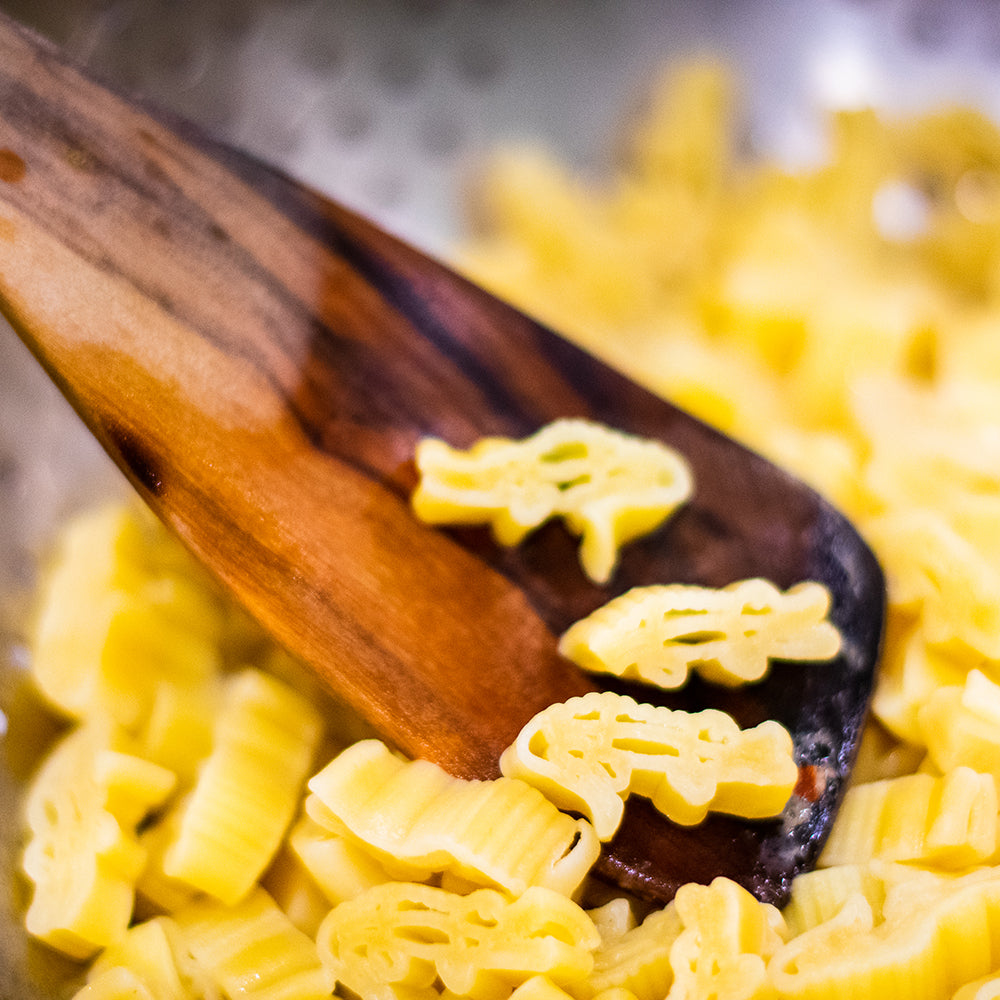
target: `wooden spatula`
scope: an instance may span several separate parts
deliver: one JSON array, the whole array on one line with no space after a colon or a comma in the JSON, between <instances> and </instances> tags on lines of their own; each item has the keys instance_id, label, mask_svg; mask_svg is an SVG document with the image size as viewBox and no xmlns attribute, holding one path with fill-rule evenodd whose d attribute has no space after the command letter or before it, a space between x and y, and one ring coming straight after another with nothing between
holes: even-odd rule
<instances>
[{"instance_id":1,"label":"wooden spatula","mask_svg":"<svg viewBox=\"0 0 1000 1000\"><path fill-rule=\"evenodd\" d=\"M599 863L600 874L641 895L668 900L680 883L727 874L770 902L784 899L791 876L813 863L841 798L869 701L882 629L884 590L880 568L849 523L816 494L769 463L633 383L550 331L349 211L270 168L87 79L56 49L6 20L0 20L0 307L146 501L267 628L402 752L435 760L458 776L496 776L499 755L536 711L595 686L556 652L556 637L574 621L633 585L677 581L717 585L760 575L783 587L807 578L830 587L844 651L834 664L778 664L766 682L734 692L695 683L661 703L692 708L720 706L746 727L774 717L793 733L803 775L797 793L780 821L750 823L715 816L695 829L676 828L639 802L630 802L625 823ZM665 527L627 549L609 587L595 587L580 572L575 540L558 524L543 528L516 550L500 550L483 530L439 530L416 521L409 506L415 445L426 434L466 447L485 433L522 437L559 416L585 416L622 430L666 441L688 457L697 483L693 501Z\"/></svg>"}]
</instances>

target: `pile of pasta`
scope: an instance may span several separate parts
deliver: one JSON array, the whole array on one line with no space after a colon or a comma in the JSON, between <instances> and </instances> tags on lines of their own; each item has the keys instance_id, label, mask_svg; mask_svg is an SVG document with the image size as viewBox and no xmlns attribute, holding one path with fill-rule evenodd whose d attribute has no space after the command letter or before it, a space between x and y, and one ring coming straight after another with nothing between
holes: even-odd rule
<instances>
[{"instance_id":1,"label":"pile of pasta","mask_svg":"<svg viewBox=\"0 0 1000 1000\"><path fill-rule=\"evenodd\" d=\"M880 995L987 1000L1000 994L1000 855L997 794L1000 783L1000 414L1000 166L1000 132L973 112L955 111L892 123L865 111L834 116L827 164L793 174L735 156L727 76L719 66L698 62L675 71L656 89L617 178L597 186L579 181L539 150L507 151L484 179L484 231L463 257L468 272L672 399L799 472L849 513L870 540L889 575L890 622L885 656L856 774L816 871L798 877L782 912L728 880L685 885L665 908L610 892L588 878L596 850L587 825L517 778L459 782L429 762L401 760L350 714L310 688L307 678L225 599L148 514L117 504L87 513L67 525L44 580L32 656L37 688L68 723L28 789L24 869L33 886L28 931L88 967L81 998L343 997L364 1000L638 1000L814 998Z\"/></svg>"}]
</instances>

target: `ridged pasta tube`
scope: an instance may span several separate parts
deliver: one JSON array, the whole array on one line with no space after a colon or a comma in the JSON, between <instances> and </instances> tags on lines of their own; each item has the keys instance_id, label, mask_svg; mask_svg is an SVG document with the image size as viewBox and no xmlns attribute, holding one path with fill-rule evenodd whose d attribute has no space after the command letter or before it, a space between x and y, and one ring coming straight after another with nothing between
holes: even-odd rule
<instances>
[{"instance_id":1,"label":"ridged pasta tube","mask_svg":"<svg viewBox=\"0 0 1000 1000\"><path fill-rule=\"evenodd\" d=\"M128 742L108 718L100 716L74 729L52 750L33 781L26 803L26 817L30 836L23 859L24 870L34 887L26 919L27 931L73 958L86 959L124 932L132 915L135 884L147 857L136 838L135 826L151 809L163 803L174 787L174 776L164 769L124 752Z\"/></svg>"},{"instance_id":2,"label":"ridged pasta tube","mask_svg":"<svg viewBox=\"0 0 1000 1000\"><path fill-rule=\"evenodd\" d=\"M790 940L773 958L768 969L778 996L790 1000L827 1000L831 997L919 996L924 1000L949 1000L957 987L985 976L996 969L996 928L1000 919L1000 869L982 869L957 878L914 871L909 878L885 888L882 912L861 891L850 896L834 917Z\"/></svg>"},{"instance_id":3,"label":"ridged pasta tube","mask_svg":"<svg viewBox=\"0 0 1000 1000\"><path fill-rule=\"evenodd\" d=\"M979 772L991 775L1000 795L1000 686L979 670L971 670L962 685L947 685L934 690L917 712L917 722L932 762L940 771L948 771L960 765L968 766Z\"/></svg>"},{"instance_id":4,"label":"ridged pasta tube","mask_svg":"<svg viewBox=\"0 0 1000 1000\"><path fill-rule=\"evenodd\" d=\"M112 974L126 970L137 978L148 993L156 1000L197 1000L198 994L192 984L182 975L177 963L171 931L176 929L170 919L160 917L136 924L108 946L99 956L88 972L88 982L95 985L95 992L104 995L103 990L115 981ZM82 993L81 998L90 994Z\"/></svg>"},{"instance_id":5,"label":"ridged pasta tube","mask_svg":"<svg viewBox=\"0 0 1000 1000\"><path fill-rule=\"evenodd\" d=\"M317 712L307 700L276 679L250 667L230 680L215 728L213 749L176 821L176 836L163 853L163 873L231 905L246 895L274 855L294 815L302 785L312 765L322 726Z\"/></svg>"},{"instance_id":6,"label":"ridged pasta tube","mask_svg":"<svg viewBox=\"0 0 1000 1000\"><path fill-rule=\"evenodd\" d=\"M851 786L845 795L835 824L819 859L820 866L862 863L871 860L916 862L951 869L959 869L983 862L992 857L997 848L998 806L996 789L991 776L980 774L966 767L958 767L939 777L922 773Z\"/></svg>"},{"instance_id":7,"label":"ridged pasta tube","mask_svg":"<svg viewBox=\"0 0 1000 1000\"><path fill-rule=\"evenodd\" d=\"M615 567L621 546L655 529L690 498L694 483L687 461L677 452L659 442L628 435L585 419L556 419L526 439L483 438L466 451L454 449L439 439L422 439L416 450L416 463L422 479L412 497L413 508L420 519L433 524L489 524L500 545L518 545L531 530L560 515L571 532L581 536L580 559L585 573L598 584L608 581Z\"/></svg>"},{"instance_id":8,"label":"ridged pasta tube","mask_svg":"<svg viewBox=\"0 0 1000 1000\"><path fill-rule=\"evenodd\" d=\"M381 741L362 740L346 749L310 781L306 810L314 821L334 833L345 834L365 847L394 879L424 881L437 872L450 872L475 884L501 888L516 896L532 885L541 885L571 896L580 885L601 850L590 823L566 815L529 784L508 777L484 782L455 778L434 763L425 760L405 761L391 752Z\"/></svg>"},{"instance_id":9,"label":"ridged pasta tube","mask_svg":"<svg viewBox=\"0 0 1000 1000\"><path fill-rule=\"evenodd\" d=\"M589 817L602 841L612 838L622 819L625 798L634 793L648 797L656 808L674 822L690 826L702 821L710 809L756 819L779 815L791 796L798 777L791 737L781 725L771 719L743 732L729 714L714 710L691 713L636 702L630 697L602 690L553 705L537 714L522 730L500 759L503 773L534 785L559 807L580 812Z\"/></svg>"},{"instance_id":10,"label":"ridged pasta tube","mask_svg":"<svg viewBox=\"0 0 1000 1000\"><path fill-rule=\"evenodd\" d=\"M684 686L692 669L710 682L733 687L764 678L773 659L812 661L833 659L840 649L840 633L828 619L831 595L824 585L813 582L800 583L783 592L764 579L748 579L720 589L680 584L667 584L633 588L571 626L560 639L558 651L585 670L636 680L668 690Z\"/></svg>"},{"instance_id":11,"label":"ridged pasta tube","mask_svg":"<svg viewBox=\"0 0 1000 1000\"><path fill-rule=\"evenodd\" d=\"M514 901L498 891L484 888L462 896L432 886L394 882L378 886L335 908L321 926L316 939L320 955L331 976L347 990L365 1000L437 1000L439 981L448 993L476 1000L506 1000L515 987L537 975L545 975L560 988L581 980L592 970L592 950L599 942L598 933L584 911L562 894L534 885Z\"/></svg>"},{"instance_id":12,"label":"ridged pasta tube","mask_svg":"<svg viewBox=\"0 0 1000 1000\"><path fill-rule=\"evenodd\" d=\"M51 704L70 717L80 718L97 711L107 712L122 725L135 726L148 714L157 683L200 684L215 673L219 665L218 641L223 627L221 609L194 564L182 561L183 551L158 523L129 506L113 505L79 517L67 526L51 566L43 579L33 641L33 670L36 683Z\"/></svg>"},{"instance_id":13,"label":"ridged pasta tube","mask_svg":"<svg viewBox=\"0 0 1000 1000\"><path fill-rule=\"evenodd\" d=\"M334 984L321 963L314 942L295 927L265 890L257 886L245 899L231 907L208 901L193 904L175 916L184 944L200 967L226 996L262 1000L328 1000Z\"/></svg>"}]
</instances>

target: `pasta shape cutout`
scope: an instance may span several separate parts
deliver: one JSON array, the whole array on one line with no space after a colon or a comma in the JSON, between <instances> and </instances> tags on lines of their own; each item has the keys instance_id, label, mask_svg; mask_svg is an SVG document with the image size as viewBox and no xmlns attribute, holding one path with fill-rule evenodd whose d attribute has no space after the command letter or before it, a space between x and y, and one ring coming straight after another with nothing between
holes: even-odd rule
<instances>
[{"instance_id":1,"label":"pasta shape cutout","mask_svg":"<svg viewBox=\"0 0 1000 1000\"><path fill-rule=\"evenodd\" d=\"M28 932L75 959L87 959L126 931L132 913L135 884L147 858L136 837L136 826L150 810L164 802L174 788L174 774L128 753L124 735L107 718L97 718L72 730L49 754L34 780L25 805L29 836L22 865L34 888L26 919Z\"/></svg>"},{"instance_id":2,"label":"pasta shape cutout","mask_svg":"<svg viewBox=\"0 0 1000 1000\"><path fill-rule=\"evenodd\" d=\"M692 585L668 584L633 588L569 628L559 642L559 652L585 670L639 681L665 689L681 688L693 669L710 682L733 687L760 680L766 675L773 659L807 661L832 659L840 651L841 639L837 628L828 619L831 598L826 586L813 582L800 583L783 592L764 579L748 579L720 589Z\"/></svg>"},{"instance_id":3,"label":"pasta shape cutout","mask_svg":"<svg viewBox=\"0 0 1000 1000\"><path fill-rule=\"evenodd\" d=\"M570 531L581 536L580 562L592 581L603 584L612 576L621 546L659 527L692 494L693 482L688 463L680 454L657 441L639 438L581 419L558 419L526 439L483 438L467 451L454 449L439 439L423 439L416 449L416 463L422 478L411 500L419 518L433 524L489 524L498 543L508 546L518 545L528 533L553 517L562 517Z\"/></svg>"},{"instance_id":4,"label":"pasta shape cutout","mask_svg":"<svg viewBox=\"0 0 1000 1000\"><path fill-rule=\"evenodd\" d=\"M423 882L436 872L447 871L473 883L498 888L517 896L532 885L541 885L572 896L599 855L600 845L591 824L564 814L531 785L508 777L486 782L455 778L431 761L403 761L378 740L359 741L344 751L309 782L308 816L332 833L345 833L369 851L394 878Z\"/></svg>"},{"instance_id":5,"label":"pasta shape cutout","mask_svg":"<svg viewBox=\"0 0 1000 1000\"><path fill-rule=\"evenodd\" d=\"M599 943L599 935L584 911L562 894L535 885L514 901L493 889L481 889L462 896L440 888L410 883L386 883L336 907L321 925L317 939L320 956L332 977L347 990L365 1000L438 1000L438 982L450 994L477 1000L505 1000L517 986L541 974L564 988L583 980L593 967L592 949Z\"/></svg>"},{"instance_id":6,"label":"pasta shape cutout","mask_svg":"<svg viewBox=\"0 0 1000 1000\"><path fill-rule=\"evenodd\" d=\"M662 813L677 824L700 824L710 809L754 819L778 816L790 799L798 776L791 737L780 724L770 719L752 729L741 730L731 716L717 710L689 713L636 702L630 697L604 691L590 693L549 707L532 718L501 758L502 773L532 783L561 808L581 812L590 819L602 841L611 839L620 824L629 793L644 795Z\"/></svg>"},{"instance_id":7,"label":"pasta shape cutout","mask_svg":"<svg viewBox=\"0 0 1000 1000\"><path fill-rule=\"evenodd\" d=\"M724 1000L769 1000L772 994L767 974L767 963L783 944L787 929L779 911L769 904L762 904L745 889L729 879L720 877L707 886L690 883L680 886L675 899L676 908L684 929L673 944L670 953L674 979L666 1000L701 1000L708 997Z\"/></svg>"}]
</instances>

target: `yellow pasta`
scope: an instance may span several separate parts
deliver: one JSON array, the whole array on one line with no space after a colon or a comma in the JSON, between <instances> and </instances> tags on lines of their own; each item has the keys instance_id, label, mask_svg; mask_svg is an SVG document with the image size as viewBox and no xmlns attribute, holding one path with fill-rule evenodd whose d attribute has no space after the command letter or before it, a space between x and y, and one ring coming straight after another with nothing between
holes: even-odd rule
<instances>
[{"instance_id":1,"label":"yellow pasta","mask_svg":"<svg viewBox=\"0 0 1000 1000\"><path fill-rule=\"evenodd\" d=\"M321 945L351 967L349 991L383 1000L506 1000L679 1000L681 996L855 997L991 1000L999 995L1000 869L986 867L997 818L987 785L1000 783L1000 270L996 265L1000 233L1000 129L963 110L888 122L868 110L831 115L828 162L791 174L769 164L738 164L731 140L730 84L719 65L699 61L672 74L656 89L619 175L598 186L579 181L542 150L512 150L497 159L485 186L491 225L466 256L473 275L660 392L802 475L853 516L887 569L891 615L862 765L823 857L827 867L798 877L782 922L731 884L683 888L676 901L633 926L633 906L573 872L557 894L528 889L509 928L511 898L477 887L464 863L440 872L399 856L402 839L384 838L378 858L314 799L311 808L339 832L302 818L263 877L287 913L254 890L234 907L197 900L201 890L163 873L162 856L179 834L181 808L136 837L134 823L150 808L165 767L188 792L211 745L219 666L250 662L284 672L283 661L216 593L156 524L121 506L72 522L45 580L33 651L39 688L60 713L77 719L111 711L133 738L104 754L54 755L75 778L72 795L41 793L38 802L81 807L71 879L49 879L61 891L44 940L79 956L112 939L80 996L102 998L242 995L328 996L334 982L293 922L313 932L335 903ZM556 446L551 427L525 442L488 441L466 454L429 442L421 447L451 475L467 462L495 473L508 449L524 447L533 473L553 473L534 488L552 501L513 509L425 479L416 498L437 517L490 524L501 543L515 544L546 518L561 515L582 539L581 562L594 580L608 578L623 544L670 515L627 487L614 504L590 495L584 513L565 502L584 493L578 473L603 430L571 421ZM361 800L349 781L352 822L360 829L404 818L403 831L418 827L415 774L433 788L435 772L394 761L404 792ZM199 958L175 946L176 980L167 961L173 923L156 920L125 932L136 871L149 857L136 885L142 911L179 911ZM923 207L921 227L901 234L885 205L901 193ZM659 502L685 479L685 467L665 461L645 485ZM612 765L626 772L651 749L647 733L631 732ZM60 871L71 855L29 847L27 864ZM345 713L332 719L338 746L369 735ZM567 808L587 810L583 799L543 777L544 789ZM422 831L457 844L455 815ZM218 822L258 825L220 798ZM488 807L467 816L472 827L504 824ZM623 791L602 787L602 806L613 819ZM391 886L386 868L436 884ZM757 794L742 777L727 793L744 802ZM591 911L586 919L564 896L572 890ZM642 770L634 793L657 784ZM204 838L217 831L206 813Z\"/></svg>"},{"instance_id":2,"label":"yellow pasta","mask_svg":"<svg viewBox=\"0 0 1000 1000\"><path fill-rule=\"evenodd\" d=\"M626 933L637 926L636 917L632 903L625 896L617 896L600 905L587 910L588 914L599 934L603 945L620 938Z\"/></svg>"},{"instance_id":3,"label":"yellow pasta","mask_svg":"<svg viewBox=\"0 0 1000 1000\"><path fill-rule=\"evenodd\" d=\"M607 691L593 692L543 710L526 725L500 759L503 773L533 784L560 807L581 812L591 820L601 840L610 840L622 819L625 797L632 793L643 795L661 812L675 822L687 825L699 823L711 809L757 819L779 815L791 796L798 777L791 737L779 723L770 720L743 732L727 714L713 709L693 714L638 703L633 699Z\"/></svg>"},{"instance_id":4,"label":"yellow pasta","mask_svg":"<svg viewBox=\"0 0 1000 1000\"><path fill-rule=\"evenodd\" d=\"M350 746L309 782L310 795L305 807L313 820L335 833L345 833L366 848L393 877L423 882L435 872L448 871L474 883L501 888L517 896L532 885L540 885L573 895L599 854L599 843L590 823L564 815L536 789L511 777L490 781L471 781L455 778L430 761L404 761L377 740L366 740Z\"/></svg>"},{"instance_id":5,"label":"yellow pasta","mask_svg":"<svg viewBox=\"0 0 1000 1000\"><path fill-rule=\"evenodd\" d=\"M840 649L840 633L829 621L830 593L823 585L811 582L796 585L783 593L766 580L751 578L719 589L690 585L664 584L633 588L570 627L559 641L559 652L585 670L638 680L667 690L684 686L692 669L711 682L736 687L764 678L773 659L829 661Z\"/></svg>"},{"instance_id":6,"label":"yellow pasta","mask_svg":"<svg viewBox=\"0 0 1000 1000\"><path fill-rule=\"evenodd\" d=\"M312 764L322 727L314 706L281 682L257 670L248 669L230 680L214 733L214 747L180 813L174 837L163 853L163 873L225 902L236 903L249 892L277 850L295 812L302 784Z\"/></svg>"},{"instance_id":7,"label":"yellow pasta","mask_svg":"<svg viewBox=\"0 0 1000 1000\"><path fill-rule=\"evenodd\" d=\"M185 980L178 968L174 950L176 930L167 918L157 918L135 925L110 944L95 961L88 973L88 982L95 986L102 978L105 984L116 982L114 974L126 970L135 975L146 991L156 1000L196 1000L196 993L192 983Z\"/></svg>"},{"instance_id":8,"label":"yellow pasta","mask_svg":"<svg viewBox=\"0 0 1000 1000\"><path fill-rule=\"evenodd\" d=\"M588 999L618 990L626 991L638 1000L664 1000L673 982L674 971L671 961L671 947L682 931L682 924L674 904L669 904L662 909L652 911L638 926L609 939L603 938L594 952L594 967L585 984L575 989L575 995Z\"/></svg>"},{"instance_id":9,"label":"yellow pasta","mask_svg":"<svg viewBox=\"0 0 1000 1000\"><path fill-rule=\"evenodd\" d=\"M842 864L826 868L818 868L797 876L793 884L790 898L782 913L792 938L835 917L850 897L861 894L872 908L876 918L880 920L884 901L887 864L877 863L871 864Z\"/></svg>"},{"instance_id":10,"label":"yellow pasta","mask_svg":"<svg viewBox=\"0 0 1000 1000\"><path fill-rule=\"evenodd\" d=\"M321 889L331 906L361 894L365 890L384 882L393 881L392 877L368 850L351 837L334 833L305 815L293 828L288 839L289 846Z\"/></svg>"},{"instance_id":11,"label":"yellow pasta","mask_svg":"<svg viewBox=\"0 0 1000 1000\"><path fill-rule=\"evenodd\" d=\"M516 1000L572 1000L571 996L546 976L538 975L527 980L518 986L510 996Z\"/></svg>"},{"instance_id":12,"label":"yellow pasta","mask_svg":"<svg viewBox=\"0 0 1000 1000\"><path fill-rule=\"evenodd\" d=\"M215 902L196 903L178 913L175 917L185 948L225 996L258 1000L328 1000L333 983L324 970L312 940L296 928L265 891L257 886L237 905L229 907Z\"/></svg>"},{"instance_id":13,"label":"yellow pasta","mask_svg":"<svg viewBox=\"0 0 1000 1000\"><path fill-rule=\"evenodd\" d=\"M27 931L74 958L89 958L124 932L132 915L135 884L147 857L137 841L135 827L151 809L161 804L173 789L173 774L121 751L127 742L110 720L97 718L71 731L50 753L34 780L26 802L26 817L30 836L23 859L24 871L33 884L32 900L26 915Z\"/></svg>"},{"instance_id":14,"label":"yellow pasta","mask_svg":"<svg viewBox=\"0 0 1000 1000\"><path fill-rule=\"evenodd\" d=\"M159 996L151 991L138 974L126 967L118 966L107 970L100 975L92 979L74 995L74 1000L160 1000Z\"/></svg>"},{"instance_id":15,"label":"yellow pasta","mask_svg":"<svg viewBox=\"0 0 1000 1000\"><path fill-rule=\"evenodd\" d=\"M149 515L143 516L128 506L113 505L71 522L62 538L52 565L44 578L33 642L33 675L44 696L61 711L77 719L95 711L106 711L123 725L136 725L146 717L159 680L183 684L200 684L219 668L218 644L223 624L216 597L195 571L178 572L170 553L171 543Z\"/></svg>"},{"instance_id":16,"label":"yellow pasta","mask_svg":"<svg viewBox=\"0 0 1000 1000\"><path fill-rule=\"evenodd\" d=\"M421 478L411 500L418 517L433 524L490 524L499 544L517 546L532 529L558 515L572 532L581 536L580 561L587 575L597 583L607 582L615 567L621 546L655 529L689 498L693 487L689 465L680 454L657 441L637 438L582 419L562 419L551 423L523 441L485 437L467 451L457 451L438 439L425 439L418 444L416 462Z\"/></svg>"},{"instance_id":17,"label":"yellow pasta","mask_svg":"<svg viewBox=\"0 0 1000 1000\"><path fill-rule=\"evenodd\" d=\"M937 877L919 872L887 888L881 917L861 892L849 897L835 916L792 939L771 959L770 976L779 997L791 1000L826 1000L831 996L919 996L928 1000L947 1000L959 986L984 976L997 967L993 941L996 922L1000 916L1000 869L987 869L957 878Z\"/></svg>"},{"instance_id":18,"label":"yellow pasta","mask_svg":"<svg viewBox=\"0 0 1000 1000\"><path fill-rule=\"evenodd\" d=\"M440 995L439 982L449 993L477 1000L505 1000L517 986L538 975L546 975L555 985L567 988L585 978L593 966L592 950L598 943L598 934L584 911L562 894L535 885L513 901L493 889L481 889L463 897L435 887L409 883L386 883L336 907L321 926L316 940L326 969L343 988L365 1000L396 998L403 1000L434 1000Z\"/></svg>"},{"instance_id":19,"label":"yellow pasta","mask_svg":"<svg viewBox=\"0 0 1000 1000\"><path fill-rule=\"evenodd\" d=\"M683 930L671 946L670 955L674 978L666 1000L701 1000L707 996L723 1000L763 1000L772 996L767 974L767 963L783 943L786 929L779 911L771 905L758 902L749 892L727 878L717 878L708 886L685 884L678 889L675 902Z\"/></svg>"},{"instance_id":20,"label":"yellow pasta","mask_svg":"<svg viewBox=\"0 0 1000 1000\"><path fill-rule=\"evenodd\" d=\"M219 708L221 685L219 678L211 675L204 683L184 685L161 682L156 686L151 698L148 716L136 734L138 749L144 758L164 766L175 773L181 786L188 787L194 782L198 768L212 750L212 730Z\"/></svg>"},{"instance_id":21,"label":"yellow pasta","mask_svg":"<svg viewBox=\"0 0 1000 1000\"><path fill-rule=\"evenodd\" d=\"M991 776L960 766L939 777L921 773L865 784L854 784L846 793L835 825L819 859L819 865L859 864L872 860L918 862L943 868L958 869L982 863L991 858L997 849L997 791Z\"/></svg>"},{"instance_id":22,"label":"yellow pasta","mask_svg":"<svg viewBox=\"0 0 1000 1000\"><path fill-rule=\"evenodd\" d=\"M994 974L964 985L954 994L951 1000L996 1000L1000 995L1000 974Z\"/></svg>"},{"instance_id":23,"label":"yellow pasta","mask_svg":"<svg viewBox=\"0 0 1000 1000\"><path fill-rule=\"evenodd\" d=\"M292 832L281 848L259 883L298 930L313 938L333 905L341 900L331 901L328 895L291 845Z\"/></svg>"},{"instance_id":24,"label":"yellow pasta","mask_svg":"<svg viewBox=\"0 0 1000 1000\"><path fill-rule=\"evenodd\" d=\"M991 775L1000 795L1000 719L997 714L1000 686L980 671L974 670L967 675L964 684L943 686L930 693L917 714L918 724L931 761L942 773L962 765L985 774Z\"/></svg>"}]
</instances>

